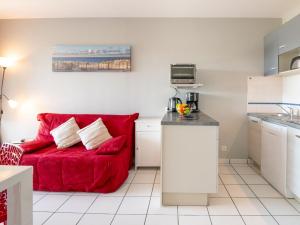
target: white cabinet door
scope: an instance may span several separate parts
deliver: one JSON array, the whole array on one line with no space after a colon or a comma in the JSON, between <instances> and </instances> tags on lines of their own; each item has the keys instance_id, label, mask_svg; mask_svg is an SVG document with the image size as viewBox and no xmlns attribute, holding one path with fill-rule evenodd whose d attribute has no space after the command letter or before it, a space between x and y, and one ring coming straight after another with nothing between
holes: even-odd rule
<instances>
[{"instance_id":1,"label":"white cabinet door","mask_svg":"<svg viewBox=\"0 0 300 225\"><path fill-rule=\"evenodd\" d=\"M262 143L261 166L261 171L263 176L281 193L286 196L288 195L287 190L286 174L287 164L287 128L282 126L277 125L265 122L262 122Z\"/></svg>"},{"instance_id":2,"label":"white cabinet door","mask_svg":"<svg viewBox=\"0 0 300 225\"><path fill-rule=\"evenodd\" d=\"M152 132L136 132L136 140L137 166L160 166L160 158L161 150L160 152L161 144L161 133L156 131Z\"/></svg>"},{"instance_id":3,"label":"white cabinet door","mask_svg":"<svg viewBox=\"0 0 300 225\"><path fill-rule=\"evenodd\" d=\"M253 160L259 165L261 165L261 120L257 118L251 117L249 117L248 122L248 145L249 157Z\"/></svg>"},{"instance_id":4,"label":"white cabinet door","mask_svg":"<svg viewBox=\"0 0 300 225\"><path fill-rule=\"evenodd\" d=\"M287 170L287 181L289 190L298 197L300 197L300 130L291 128L289 128L288 131L288 156L287 165L288 163Z\"/></svg>"}]
</instances>

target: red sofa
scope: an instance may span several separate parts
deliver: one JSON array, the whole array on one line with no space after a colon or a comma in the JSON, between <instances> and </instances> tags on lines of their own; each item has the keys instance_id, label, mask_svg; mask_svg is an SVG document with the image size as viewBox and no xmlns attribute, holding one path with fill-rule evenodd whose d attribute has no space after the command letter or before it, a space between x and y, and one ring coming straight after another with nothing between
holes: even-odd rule
<instances>
[{"instance_id":1,"label":"red sofa","mask_svg":"<svg viewBox=\"0 0 300 225\"><path fill-rule=\"evenodd\" d=\"M138 114L126 115L106 115L84 114L62 114L45 113L37 115L40 122L40 127L36 139L32 142L26 143L22 145L25 149L20 162L21 165L30 165L34 167L33 182L34 190L49 191L73 191L106 193L115 191L121 186L128 176L128 170L132 163L132 159L134 144L134 121L138 118ZM50 131L66 121L73 116L80 128L87 126L98 118L102 118L103 122L107 127L111 135L114 137L125 135L126 141L121 150L113 154L97 154L95 150L86 150L82 143L73 146L63 150L58 150L50 133Z\"/></svg>"}]
</instances>

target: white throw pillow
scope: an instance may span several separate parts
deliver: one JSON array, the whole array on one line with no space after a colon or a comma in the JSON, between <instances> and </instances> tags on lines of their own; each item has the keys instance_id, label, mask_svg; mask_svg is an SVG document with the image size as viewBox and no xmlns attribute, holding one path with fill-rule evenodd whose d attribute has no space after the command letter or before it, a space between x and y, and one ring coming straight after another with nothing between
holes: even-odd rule
<instances>
[{"instance_id":1,"label":"white throw pillow","mask_svg":"<svg viewBox=\"0 0 300 225\"><path fill-rule=\"evenodd\" d=\"M85 146L87 150L89 150L94 149L98 147L105 141L111 138L111 136L108 131L106 127L103 123L101 118L100 118L95 121L94 122L78 131L77 132L77 133L80 137L82 142Z\"/></svg>"},{"instance_id":2,"label":"white throw pillow","mask_svg":"<svg viewBox=\"0 0 300 225\"><path fill-rule=\"evenodd\" d=\"M66 148L78 143L81 141L79 136L77 133L78 130L80 130L79 126L78 126L74 117L72 117L64 123L54 129L50 131L51 136L52 135L57 146L57 148L61 149L62 148Z\"/></svg>"}]
</instances>

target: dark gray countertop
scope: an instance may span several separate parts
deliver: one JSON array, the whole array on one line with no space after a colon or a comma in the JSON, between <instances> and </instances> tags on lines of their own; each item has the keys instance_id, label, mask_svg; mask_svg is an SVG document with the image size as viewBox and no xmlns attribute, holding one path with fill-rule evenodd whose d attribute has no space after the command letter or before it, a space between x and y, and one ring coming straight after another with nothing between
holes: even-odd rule
<instances>
[{"instance_id":1,"label":"dark gray countertop","mask_svg":"<svg viewBox=\"0 0 300 225\"><path fill-rule=\"evenodd\" d=\"M162 125L175 125L194 126L219 126L219 122L215 120L207 115L200 111L200 112L191 113L191 117L190 118L180 117L178 113L176 112L167 112L162 119L161 124Z\"/></svg>"},{"instance_id":2,"label":"dark gray countertop","mask_svg":"<svg viewBox=\"0 0 300 225\"><path fill-rule=\"evenodd\" d=\"M276 124L281 125L298 129L300 129L300 118L293 117L296 118L292 121L290 121L290 119L288 115L286 114L280 114L262 113L248 113L248 116L250 116L258 118L264 121Z\"/></svg>"}]
</instances>

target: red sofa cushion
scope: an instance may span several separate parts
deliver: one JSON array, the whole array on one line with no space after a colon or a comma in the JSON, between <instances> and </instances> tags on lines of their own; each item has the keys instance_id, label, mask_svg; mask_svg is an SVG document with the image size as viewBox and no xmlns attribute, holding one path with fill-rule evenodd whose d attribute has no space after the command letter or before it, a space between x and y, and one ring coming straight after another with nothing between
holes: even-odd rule
<instances>
[{"instance_id":1,"label":"red sofa cushion","mask_svg":"<svg viewBox=\"0 0 300 225\"><path fill-rule=\"evenodd\" d=\"M20 146L24 151L24 153L27 153L36 151L42 148L44 148L52 144L54 142L50 140L40 140L36 139L31 141L30 141L20 144Z\"/></svg>"},{"instance_id":2,"label":"red sofa cushion","mask_svg":"<svg viewBox=\"0 0 300 225\"><path fill-rule=\"evenodd\" d=\"M123 135L121 136L115 137L110 139L106 141L102 144L96 149L96 154L100 155L103 154L114 154L120 152L125 144L126 144L127 139L125 135Z\"/></svg>"}]
</instances>

